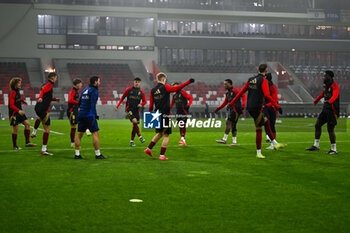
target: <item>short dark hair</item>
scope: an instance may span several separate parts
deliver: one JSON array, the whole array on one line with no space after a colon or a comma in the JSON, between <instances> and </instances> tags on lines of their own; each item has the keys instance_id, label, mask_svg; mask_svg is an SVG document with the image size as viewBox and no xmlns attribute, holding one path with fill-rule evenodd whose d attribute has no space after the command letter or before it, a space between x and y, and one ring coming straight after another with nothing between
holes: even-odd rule
<instances>
[{"instance_id":1,"label":"short dark hair","mask_svg":"<svg viewBox=\"0 0 350 233\"><path fill-rule=\"evenodd\" d=\"M138 77L137 77L133 80L136 81L140 81L141 83L141 79Z\"/></svg>"},{"instance_id":2,"label":"short dark hair","mask_svg":"<svg viewBox=\"0 0 350 233\"><path fill-rule=\"evenodd\" d=\"M332 78L334 77L334 75L333 71L327 70L324 72Z\"/></svg>"},{"instance_id":3,"label":"short dark hair","mask_svg":"<svg viewBox=\"0 0 350 233\"><path fill-rule=\"evenodd\" d=\"M88 85L93 86L94 86L95 82L99 80L100 78L96 76L94 76L90 78L90 84Z\"/></svg>"},{"instance_id":4,"label":"short dark hair","mask_svg":"<svg viewBox=\"0 0 350 233\"><path fill-rule=\"evenodd\" d=\"M172 85L173 86L179 85L179 82L173 82Z\"/></svg>"},{"instance_id":5,"label":"short dark hair","mask_svg":"<svg viewBox=\"0 0 350 233\"><path fill-rule=\"evenodd\" d=\"M258 68L258 71L261 73L265 72L268 66L266 65L268 64L260 64Z\"/></svg>"},{"instance_id":6,"label":"short dark hair","mask_svg":"<svg viewBox=\"0 0 350 233\"><path fill-rule=\"evenodd\" d=\"M231 86L232 84L232 80L230 79L226 79L225 82L228 82Z\"/></svg>"},{"instance_id":7,"label":"short dark hair","mask_svg":"<svg viewBox=\"0 0 350 233\"><path fill-rule=\"evenodd\" d=\"M78 78L77 78L73 80L73 84L74 86L80 83L82 83L82 80Z\"/></svg>"},{"instance_id":8,"label":"short dark hair","mask_svg":"<svg viewBox=\"0 0 350 233\"><path fill-rule=\"evenodd\" d=\"M266 75L266 79L269 81L272 81L272 74L271 73L267 73Z\"/></svg>"},{"instance_id":9,"label":"short dark hair","mask_svg":"<svg viewBox=\"0 0 350 233\"><path fill-rule=\"evenodd\" d=\"M50 79L54 77L57 77L57 73L54 72L50 72L48 75L48 79Z\"/></svg>"}]
</instances>

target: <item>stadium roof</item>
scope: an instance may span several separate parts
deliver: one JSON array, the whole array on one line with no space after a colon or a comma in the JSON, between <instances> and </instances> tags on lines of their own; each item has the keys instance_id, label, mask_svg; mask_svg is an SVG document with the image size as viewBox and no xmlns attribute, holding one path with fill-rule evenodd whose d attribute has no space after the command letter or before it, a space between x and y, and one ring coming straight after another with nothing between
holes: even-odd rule
<instances>
[{"instance_id":1,"label":"stadium roof","mask_svg":"<svg viewBox=\"0 0 350 233\"><path fill-rule=\"evenodd\" d=\"M19 3L28 4L32 3L39 4L54 4L81 5L114 6L141 7L170 8L183 8L213 10L227 10L252 11L293 12L306 13L307 9L311 8L331 10L342 10L346 9L350 10L350 1L346 0L286 0L233 0L229 1L219 0L215 1L205 0L181 1L167 0L169 1L151 0L0 0L0 3Z\"/></svg>"}]
</instances>

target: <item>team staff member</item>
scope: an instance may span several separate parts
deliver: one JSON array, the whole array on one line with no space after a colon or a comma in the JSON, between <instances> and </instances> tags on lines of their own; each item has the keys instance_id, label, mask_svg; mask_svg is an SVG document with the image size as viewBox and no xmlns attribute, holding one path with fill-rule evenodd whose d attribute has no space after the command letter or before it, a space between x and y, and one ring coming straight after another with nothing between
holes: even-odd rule
<instances>
[{"instance_id":1,"label":"team staff member","mask_svg":"<svg viewBox=\"0 0 350 233\"><path fill-rule=\"evenodd\" d=\"M78 132L75 141L75 159L84 159L80 154L80 143L83 136L88 128L92 134L93 140L93 145L95 149L95 159L107 159L100 152L99 133L99 129L97 121L99 118L97 114L96 108L96 104L98 99L98 88L101 82L99 77L95 76L90 78L90 82L89 86L83 90L79 100L78 125Z\"/></svg>"}]
</instances>

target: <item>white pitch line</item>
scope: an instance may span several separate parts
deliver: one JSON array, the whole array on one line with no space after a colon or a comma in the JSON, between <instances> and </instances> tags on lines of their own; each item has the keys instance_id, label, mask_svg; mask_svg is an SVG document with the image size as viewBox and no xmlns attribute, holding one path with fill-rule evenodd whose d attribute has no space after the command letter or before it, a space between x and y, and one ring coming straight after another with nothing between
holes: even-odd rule
<instances>
[{"instance_id":1,"label":"white pitch line","mask_svg":"<svg viewBox=\"0 0 350 233\"><path fill-rule=\"evenodd\" d=\"M50 134L51 133L59 135L64 135L66 134L62 133L50 130ZM43 131L45 131L43 129L39 128L36 130ZM30 128L34 129L33 125L32 127L31 125ZM20 125L23 126L24 128L24 125Z\"/></svg>"},{"instance_id":2,"label":"white pitch line","mask_svg":"<svg viewBox=\"0 0 350 233\"><path fill-rule=\"evenodd\" d=\"M167 147L170 148L184 148L189 147L187 148L194 147L230 147L228 145L216 144L207 144L205 145L188 145L185 147L181 147L177 145L173 145ZM127 149L131 150L134 148L146 148L146 144L145 146L138 146L132 147L128 146L120 147L111 147L99 148L102 150L122 150ZM49 148L49 151L74 151L74 148L52 148L54 149ZM244 143L236 145L229 148L233 148L243 146L257 145L254 143ZM287 145L298 144L312 144L312 142L308 142L302 141L304 142L287 142ZM0 150L0 153L16 152L20 152L21 151L13 150ZM23 151L25 152L30 151L39 151L39 149L24 149ZM82 148L79 150L95 150L91 147L89 148ZM337 141L337 143L339 143L350 142L350 141ZM319 142L323 144L329 143L330 142L324 141Z\"/></svg>"}]
</instances>

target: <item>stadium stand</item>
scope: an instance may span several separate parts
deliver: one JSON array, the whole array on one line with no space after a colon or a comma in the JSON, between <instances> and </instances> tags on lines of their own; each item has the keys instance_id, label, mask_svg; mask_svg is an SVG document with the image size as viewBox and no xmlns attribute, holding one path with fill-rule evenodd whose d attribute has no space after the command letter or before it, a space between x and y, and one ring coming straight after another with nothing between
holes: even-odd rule
<instances>
[{"instance_id":1,"label":"stadium stand","mask_svg":"<svg viewBox=\"0 0 350 233\"><path fill-rule=\"evenodd\" d=\"M31 100L35 98L35 93L38 93L40 90L40 88L34 88L32 87L29 79L29 75L27 70L26 63L22 62L0 62L0 81L1 79L0 86L0 104L4 104L7 105L8 101L8 95L10 91L9 88L9 81L14 77L20 77L22 80L22 90L21 92L27 100ZM29 103L30 105L30 101L26 101Z\"/></svg>"},{"instance_id":2,"label":"stadium stand","mask_svg":"<svg viewBox=\"0 0 350 233\"><path fill-rule=\"evenodd\" d=\"M87 63L68 63L67 68L71 79L80 78L84 81L84 87L88 86L88 79L94 75L100 76L103 80L100 89L100 98L98 102L99 105L115 105L120 98L127 87L131 86L134 76L128 64ZM4 80L0 85L1 90L0 95L0 104L6 104L9 90L8 83L11 78L17 76L23 78L22 92L29 103L35 101L40 91L40 87L31 87L29 78L25 63L17 62L0 62L0 77ZM222 82L220 80L209 83L203 82L199 82L194 85L187 88L188 92L193 96L194 100L193 105L205 105L203 104L218 105L223 101L225 91L222 87ZM175 73L225 73L255 73L255 66L225 66L185 65L169 65L165 67L167 71ZM292 71L301 79L308 89L313 97L317 96L322 86L322 79L317 79L322 72L323 67L313 66L289 66ZM347 98L344 90L350 87L349 73L350 67L333 67L340 82L340 86L342 90L342 98ZM293 83L293 77L283 70L280 64L277 69L278 85L279 88L284 88ZM68 94L71 88L63 85L62 90L66 103L68 100ZM143 87L147 97L149 97L150 87ZM279 101L286 101L280 94ZM243 83L239 85L235 84L236 88L241 88Z\"/></svg>"},{"instance_id":3,"label":"stadium stand","mask_svg":"<svg viewBox=\"0 0 350 233\"><path fill-rule=\"evenodd\" d=\"M134 76L130 68L127 64L98 64L76 63L68 63L67 66L71 79L80 78L84 81L84 87L88 86L90 76L99 76L102 80L99 93L100 97L99 104L112 104L115 100L119 99L122 94L126 88L132 84ZM70 89L65 88L64 93L68 93Z\"/></svg>"},{"instance_id":4,"label":"stadium stand","mask_svg":"<svg viewBox=\"0 0 350 233\"><path fill-rule=\"evenodd\" d=\"M323 66L306 66L298 65L296 66L292 65L288 67L300 78L300 79L305 85L310 93L314 98L319 95L323 87L323 72L327 69L333 70L335 75L335 80L338 84L340 88L340 96L342 100L348 100L350 97L347 90L350 88L350 66L333 66L329 67Z\"/></svg>"},{"instance_id":5,"label":"stadium stand","mask_svg":"<svg viewBox=\"0 0 350 233\"><path fill-rule=\"evenodd\" d=\"M166 67L167 71L172 72L179 72L200 73L246 73L255 72L256 68L255 66L248 66L250 65L244 66L240 66L220 65L167 65Z\"/></svg>"},{"instance_id":6,"label":"stadium stand","mask_svg":"<svg viewBox=\"0 0 350 233\"><path fill-rule=\"evenodd\" d=\"M293 84L293 77L287 73L279 63L276 70L276 71L278 78L278 88L286 88L288 85Z\"/></svg>"}]
</instances>

